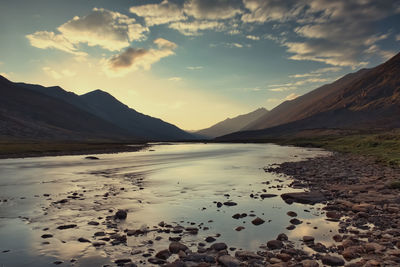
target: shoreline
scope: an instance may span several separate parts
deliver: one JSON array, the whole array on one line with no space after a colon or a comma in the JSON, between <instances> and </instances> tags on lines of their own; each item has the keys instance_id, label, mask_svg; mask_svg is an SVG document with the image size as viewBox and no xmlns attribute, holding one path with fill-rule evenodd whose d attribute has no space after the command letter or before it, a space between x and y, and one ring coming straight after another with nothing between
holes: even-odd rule
<instances>
[{"instance_id":1,"label":"shoreline","mask_svg":"<svg viewBox=\"0 0 400 267\"><path fill-rule=\"evenodd\" d=\"M152 146L146 143L142 144L123 144L101 143L43 143L36 143L30 152L29 149L19 151L9 152L0 152L0 159L32 158L33 157L61 156L76 155L81 155L106 154L110 154L126 152L134 152L142 150ZM15 149L20 150L24 145L29 146L33 145L30 143L18 143L16 144L12 143L8 146L15 146L10 149L12 150L17 144L18 148Z\"/></svg>"}]
</instances>

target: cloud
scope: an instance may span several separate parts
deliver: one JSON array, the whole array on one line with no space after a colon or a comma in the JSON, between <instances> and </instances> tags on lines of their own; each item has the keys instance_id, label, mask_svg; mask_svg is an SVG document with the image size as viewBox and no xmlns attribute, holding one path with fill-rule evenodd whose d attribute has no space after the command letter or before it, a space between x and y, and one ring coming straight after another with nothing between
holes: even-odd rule
<instances>
[{"instance_id":1,"label":"cloud","mask_svg":"<svg viewBox=\"0 0 400 267\"><path fill-rule=\"evenodd\" d=\"M171 77L167 80L177 82L182 81L182 78L180 77Z\"/></svg>"},{"instance_id":2,"label":"cloud","mask_svg":"<svg viewBox=\"0 0 400 267\"><path fill-rule=\"evenodd\" d=\"M217 20L233 18L238 14L242 13L238 2L230 0L190 0L184 4L184 11L187 15L192 16L197 19Z\"/></svg>"},{"instance_id":3,"label":"cloud","mask_svg":"<svg viewBox=\"0 0 400 267\"><path fill-rule=\"evenodd\" d=\"M260 37L258 36L251 35L247 35L246 38L252 40L260 40Z\"/></svg>"},{"instance_id":4,"label":"cloud","mask_svg":"<svg viewBox=\"0 0 400 267\"><path fill-rule=\"evenodd\" d=\"M243 14L242 19L243 22L252 23L250 22L260 23L264 23L270 21L285 21L296 16L300 12L301 8L300 3L303 1L288 0L284 1L276 0L244 0L243 3L246 9L250 10L250 13Z\"/></svg>"},{"instance_id":5,"label":"cloud","mask_svg":"<svg viewBox=\"0 0 400 267\"><path fill-rule=\"evenodd\" d=\"M165 0L158 4L149 4L138 6L133 6L129 8L130 12L145 18L146 25L150 26L164 24L177 21L186 20L186 16L185 16L181 7L174 3L171 3L167 0Z\"/></svg>"},{"instance_id":6,"label":"cloud","mask_svg":"<svg viewBox=\"0 0 400 267\"><path fill-rule=\"evenodd\" d=\"M294 94L296 93L292 93L290 94L283 99L286 101L290 101L295 99L301 95Z\"/></svg>"},{"instance_id":7,"label":"cloud","mask_svg":"<svg viewBox=\"0 0 400 267\"><path fill-rule=\"evenodd\" d=\"M276 92L281 92L285 91L296 90L297 88L297 86L280 86L282 87L277 87L269 89L269 91Z\"/></svg>"},{"instance_id":8,"label":"cloud","mask_svg":"<svg viewBox=\"0 0 400 267\"><path fill-rule=\"evenodd\" d=\"M203 69L203 66L188 66L187 69L190 70L199 70Z\"/></svg>"},{"instance_id":9,"label":"cloud","mask_svg":"<svg viewBox=\"0 0 400 267\"><path fill-rule=\"evenodd\" d=\"M26 37L29 41L32 46L43 49L52 48L60 50L69 53L80 56L84 56L87 54L86 53L78 51L76 47L68 40L62 35L60 34L56 34L53 32L43 31L39 31L32 34L26 35Z\"/></svg>"},{"instance_id":10,"label":"cloud","mask_svg":"<svg viewBox=\"0 0 400 267\"><path fill-rule=\"evenodd\" d=\"M376 52L384 58L391 54L391 51L385 51L380 48L377 43L387 38L391 34L385 33L377 33L376 22L395 14L400 13L400 5L397 0L380 1L360 0L356 1L338 0L303 0L299 1L291 0L286 1L270 0L244 0L244 6L249 11L242 15L243 23L258 23L275 22L277 27L282 26L292 28L293 32L297 35L295 40L290 40L270 35L271 39L286 47L288 53L292 54L289 58L293 60L304 60L317 61L336 66L345 66L356 67L365 65L368 57L367 49L373 45Z\"/></svg>"},{"instance_id":11,"label":"cloud","mask_svg":"<svg viewBox=\"0 0 400 267\"><path fill-rule=\"evenodd\" d=\"M400 41L400 34L397 34L396 37L396 41Z\"/></svg>"},{"instance_id":12,"label":"cloud","mask_svg":"<svg viewBox=\"0 0 400 267\"><path fill-rule=\"evenodd\" d=\"M119 54L114 56L107 60L103 60L103 64L105 68L105 72L110 76L122 76L129 72L134 71L140 69L149 70L151 67L151 65L161 60L162 58L170 56L175 54L174 51L178 46L174 43L162 38L157 38L153 43L158 47L150 49L136 48L129 47Z\"/></svg>"},{"instance_id":13,"label":"cloud","mask_svg":"<svg viewBox=\"0 0 400 267\"><path fill-rule=\"evenodd\" d=\"M189 22L175 22L170 24L168 28L174 29L178 31L182 34L188 36L192 36L201 35L200 31L208 30L212 30L221 31L225 29L226 28L224 23L216 21L203 21L195 20L197 21Z\"/></svg>"},{"instance_id":14,"label":"cloud","mask_svg":"<svg viewBox=\"0 0 400 267\"><path fill-rule=\"evenodd\" d=\"M105 49L112 51L117 51L129 46L132 41L145 39L145 34L149 31L147 27L145 27L138 23L134 19L120 13L102 9L94 8L89 15L82 17L76 17L57 28L61 33L63 37L73 44L84 43L88 44L90 46L100 46Z\"/></svg>"}]
</instances>

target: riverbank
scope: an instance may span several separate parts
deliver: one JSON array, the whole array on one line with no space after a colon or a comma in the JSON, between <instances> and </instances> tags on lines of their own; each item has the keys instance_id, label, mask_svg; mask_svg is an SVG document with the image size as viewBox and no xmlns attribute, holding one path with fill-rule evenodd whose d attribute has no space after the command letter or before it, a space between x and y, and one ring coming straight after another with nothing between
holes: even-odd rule
<instances>
[{"instance_id":1,"label":"riverbank","mask_svg":"<svg viewBox=\"0 0 400 267\"><path fill-rule=\"evenodd\" d=\"M297 162L290 162L282 164L275 168L267 168L267 172L280 173L292 177L296 180L291 186L304 187L312 193L316 192L321 193L326 201L325 211L328 219L340 222L339 234L334 236L337 245L335 251L345 259L351 262L351 266L400 266L400 188L397 183L400 179L400 168L383 166L370 158L348 154L337 153L329 157L323 157Z\"/></svg>"},{"instance_id":2,"label":"riverbank","mask_svg":"<svg viewBox=\"0 0 400 267\"><path fill-rule=\"evenodd\" d=\"M85 143L81 142L17 142L13 141L9 142L3 141L0 144L0 159L11 158L20 158L35 157L52 156L75 155L103 154L107 154L125 152L132 152L141 150L149 146L148 144L144 143L135 144L121 143L112 143L90 142Z\"/></svg>"}]
</instances>

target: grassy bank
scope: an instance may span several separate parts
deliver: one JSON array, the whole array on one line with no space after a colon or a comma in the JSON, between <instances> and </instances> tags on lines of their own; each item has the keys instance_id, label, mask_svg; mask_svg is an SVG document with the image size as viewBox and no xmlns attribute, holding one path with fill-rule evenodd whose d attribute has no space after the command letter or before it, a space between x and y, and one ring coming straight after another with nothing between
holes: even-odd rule
<instances>
[{"instance_id":1,"label":"grassy bank","mask_svg":"<svg viewBox=\"0 0 400 267\"><path fill-rule=\"evenodd\" d=\"M392 166L400 166L400 130L390 132L370 134L362 134L331 136L326 136L303 138L290 138L283 140L277 140L279 144L287 145L306 146L323 148L328 150L346 153L351 153L375 158L377 162Z\"/></svg>"},{"instance_id":2,"label":"grassy bank","mask_svg":"<svg viewBox=\"0 0 400 267\"><path fill-rule=\"evenodd\" d=\"M0 141L0 158L30 157L43 156L71 155L84 154L93 154L110 153L139 150L145 146L144 144L137 146L127 146L127 144L119 143L108 143L90 142L86 143L80 142L13 142Z\"/></svg>"}]
</instances>

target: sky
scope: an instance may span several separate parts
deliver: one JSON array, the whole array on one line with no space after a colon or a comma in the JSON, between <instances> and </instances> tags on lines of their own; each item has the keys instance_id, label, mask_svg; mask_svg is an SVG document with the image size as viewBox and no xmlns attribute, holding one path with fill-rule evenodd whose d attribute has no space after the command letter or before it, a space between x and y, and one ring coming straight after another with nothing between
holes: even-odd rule
<instances>
[{"instance_id":1,"label":"sky","mask_svg":"<svg viewBox=\"0 0 400 267\"><path fill-rule=\"evenodd\" d=\"M380 64L399 52L400 42L400 0L175 0L34 0L0 1L0 74L13 81L40 84L46 86L58 85L68 91L81 94L97 89L108 92L124 103L138 111L164 120L186 130L202 129L227 118L250 112L260 107L271 109L284 101L294 99L324 84L329 83L350 72Z\"/></svg>"}]
</instances>

